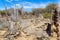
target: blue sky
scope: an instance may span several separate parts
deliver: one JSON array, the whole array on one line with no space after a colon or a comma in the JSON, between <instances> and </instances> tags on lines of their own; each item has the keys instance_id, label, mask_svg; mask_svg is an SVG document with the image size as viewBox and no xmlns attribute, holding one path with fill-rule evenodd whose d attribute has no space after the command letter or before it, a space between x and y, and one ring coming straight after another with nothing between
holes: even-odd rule
<instances>
[{"instance_id":1,"label":"blue sky","mask_svg":"<svg viewBox=\"0 0 60 40\"><path fill-rule=\"evenodd\" d=\"M25 10L31 10L33 8L43 8L47 6L45 5L48 5L50 3L58 3L60 7L60 0L0 0L0 10L4 10L4 5L7 5L8 10L9 8L13 8L15 3L19 9L21 7L22 5Z\"/></svg>"}]
</instances>

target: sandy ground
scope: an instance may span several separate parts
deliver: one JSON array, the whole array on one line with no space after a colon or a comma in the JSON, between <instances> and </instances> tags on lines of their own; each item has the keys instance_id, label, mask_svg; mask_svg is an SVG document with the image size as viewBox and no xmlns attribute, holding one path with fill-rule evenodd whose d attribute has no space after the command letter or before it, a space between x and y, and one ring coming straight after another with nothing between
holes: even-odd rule
<instances>
[{"instance_id":1,"label":"sandy ground","mask_svg":"<svg viewBox=\"0 0 60 40\"><path fill-rule=\"evenodd\" d=\"M33 27L33 28L38 26L44 25L45 22L47 22L47 21L40 21L39 19L38 22L35 23L34 21L30 22L31 20L28 20L26 21L26 20L22 20L20 21L22 24L20 24L20 27L22 27L23 30L25 26L25 30L27 28L27 25L28 27ZM37 40L35 35L29 35L29 36L26 36L26 33L21 30L19 31L22 33L16 38L14 40ZM4 40L3 35L6 31L2 31L2 30L0 30L0 40ZM57 35L54 33L54 37L50 37L50 40L57 40L55 36ZM33 20L33 19L32 19ZM24 23L24 24L23 24ZM28 30L27 30L28 31Z\"/></svg>"}]
</instances>

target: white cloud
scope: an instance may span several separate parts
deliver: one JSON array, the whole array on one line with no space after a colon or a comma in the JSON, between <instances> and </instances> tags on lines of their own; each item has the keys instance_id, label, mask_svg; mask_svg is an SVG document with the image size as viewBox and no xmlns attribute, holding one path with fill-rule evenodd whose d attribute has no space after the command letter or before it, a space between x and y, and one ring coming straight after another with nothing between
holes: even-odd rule
<instances>
[{"instance_id":1,"label":"white cloud","mask_svg":"<svg viewBox=\"0 0 60 40\"><path fill-rule=\"evenodd\" d=\"M60 11L60 0L58 3L58 8L59 6L58 11Z\"/></svg>"},{"instance_id":2,"label":"white cloud","mask_svg":"<svg viewBox=\"0 0 60 40\"><path fill-rule=\"evenodd\" d=\"M18 1L20 0L16 0L14 1Z\"/></svg>"},{"instance_id":3,"label":"white cloud","mask_svg":"<svg viewBox=\"0 0 60 40\"><path fill-rule=\"evenodd\" d=\"M35 3L29 2L23 1L25 2L19 2L21 3L15 5L22 7L20 6L23 6L25 8L45 8L45 6L50 2L44 3ZM6 0L7 2L12 2L13 0ZM18 0L14 0L15 1L20 1ZM11 3L11 4L12 4L13 3Z\"/></svg>"},{"instance_id":4,"label":"white cloud","mask_svg":"<svg viewBox=\"0 0 60 40\"><path fill-rule=\"evenodd\" d=\"M20 0L5 0L8 2L16 1L16 2Z\"/></svg>"},{"instance_id":5,"label":"white cloud","mask_svg":"<svg viewBox=\"0 0 60 40\"><path fill-rule=\"evenodd\" d=\"M33 3L32 8L46 8L44 7L48 4L41 3L39 4L34 4Z\"/></svg>"},{"instance_id":6,"label":"white cloud","mask_svg":"<svg viewBox=\"0 0 60 40\"><path fill-rule=\"evenodd\" d=\"M30 6L22 6L25 8L33 8Z\"/></svg>"},{"instance_id":7,"label":"white cloud","mask_svg":"<svg viewBox=\"0 0 60 40\"><path fill-rule=\"evenodd\" d=\"M20 6L20 4L16 4L16 6Z\"/></svg>"},{"instance_id":8,"label":"white cloud","mask_svg":"<svg viewBox=\"0 0 60 40\"><path fill-rule=\"evenodd\" d=\"M8 2L12 2L14 0L5 0Z\"/></svg>"},{"instance_id":9,"label":"white cloud","mask_svg":"<svg viewBox=\"0 0 60 40\"><path fill-rule=\"evenodd\" d=\"M21 5L23 5L24 8L45 8L45 6L49 3L38 3L40 4L36 3L26 2L22 2Z\"/></svg>"}]
</instances>

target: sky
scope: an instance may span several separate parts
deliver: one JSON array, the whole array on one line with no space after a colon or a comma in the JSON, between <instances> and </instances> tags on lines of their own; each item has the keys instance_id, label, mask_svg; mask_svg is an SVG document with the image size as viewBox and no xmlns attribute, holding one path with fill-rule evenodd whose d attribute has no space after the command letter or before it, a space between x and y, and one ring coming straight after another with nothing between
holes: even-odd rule
<instances>
[{"instance_id":1,"label":"sky","mask_svg":"<svg viewBox=\"0 0 60 40\"><path fill-rule=\"evenodd\" d=\"M4 6L6 5L8 9L11 8L15 7L14 6L15 3L17 7L18 8L19 8L23 6L23 7L25 11L29 11L33 8L44 8L50 3L57 3L60 7L60 0L0 0L0 10L4 10L5 9Z\"/></svg>"}]
</instances>

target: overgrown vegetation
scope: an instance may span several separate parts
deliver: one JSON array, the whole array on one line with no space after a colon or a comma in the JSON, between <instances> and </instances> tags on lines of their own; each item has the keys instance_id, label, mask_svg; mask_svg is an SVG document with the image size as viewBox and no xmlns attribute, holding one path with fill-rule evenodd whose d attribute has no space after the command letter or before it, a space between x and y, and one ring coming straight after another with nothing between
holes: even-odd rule
<instances>
[{"instance_id":1,"label":"overgrown vegetation","mask_svg":"<svg viewBox=\"0 0 60 40\"><path fill-rule=\"evenodd\" d=\"M32 13L31 11L30 14L35 15L37 15L42 14L44 18L50 18L51 17L51 13L52 9L57 8L58 8L58 5L53 3L52 3L48 5L44 8L36 8L32 9ZM0 10L0 13L2 16L7 14L6 13L9 15L11 14L6 12L8 11L2 10L1 12ZM23 9L19 10L18 8L18 12L21 16L21 10ZM13 9L9 10L10 11L13 11L11 10ZM11 13L12 13L13 12L11 12ZM29 12L28 11L28 13L29 13Z\"/></svg>"},{"instance_id":2,"label":"overgrown vegetation","mask_svg":"<svg viewBox=\"0 0 60 40\"><path fill-rule=\"evenodd\" d=\"M44 13L42 14L44 18L50 18L51 16L51 14L49 13Z\"/></svg>"},{"instance_id":3,"label":"overgrown vegetation","mask_svg":"<svg viewBox=\"0 0 60 40\"><path fill-rule=\"evenodd\" d=\"M44 8L36 8L32 10L33 14L39 14L37 15L42 14L44 18L50 18L51 16L52 10L59 7L57 6L59 5L52 3L48 5Z\"/></svg>"}]
</instances>

